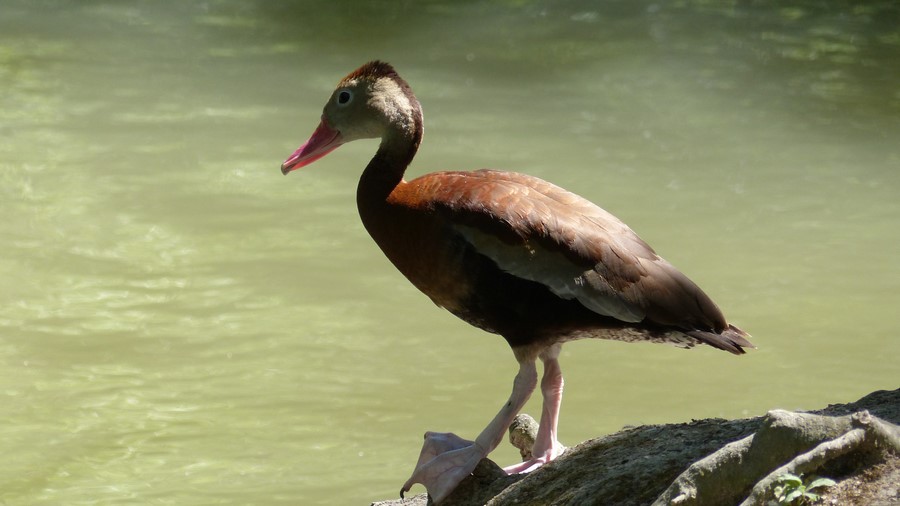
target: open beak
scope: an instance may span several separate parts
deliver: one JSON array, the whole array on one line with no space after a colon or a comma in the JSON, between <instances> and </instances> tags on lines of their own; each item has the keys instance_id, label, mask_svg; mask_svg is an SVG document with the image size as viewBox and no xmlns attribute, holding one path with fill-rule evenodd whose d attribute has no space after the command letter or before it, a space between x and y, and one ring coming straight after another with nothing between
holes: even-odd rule
<instances>
[{"instance_id":1,"label":"open beak","mask_svg":"<svg viewBox=\"0 0 900 506\"><path fill-rule=\"evenodd\" d=\"M286 175L292 171L307 165L323 157L344 143L344 141L340 132L329 127L323 119L307 142L302 145L282 164L281 169L282 173Z\"/></svg>"}]
</instances>

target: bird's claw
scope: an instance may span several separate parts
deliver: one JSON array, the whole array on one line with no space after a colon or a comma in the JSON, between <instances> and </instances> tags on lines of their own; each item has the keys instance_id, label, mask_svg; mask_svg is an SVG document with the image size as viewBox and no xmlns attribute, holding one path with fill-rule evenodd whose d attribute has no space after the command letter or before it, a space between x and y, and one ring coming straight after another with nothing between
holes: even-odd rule
<instances>
[{"instance_id":1,"label":"bird's claw","mask_svg":"<svg viewBox=\"0 0 900 506\"><path fill-rule=\"evenodd\" d=\"M425 436L425 440L415 470L401 489L401 498L416 482L425 486L434 503L438 504L452 492L461 481L471 474L481 459L488 453L473 441L466 440L452 433L443 433L427 432Z\"/></svg>"},{"instance_id":2,"label":"bird's claw","mask_svg":"<svg viewBox=\"0 0 900 506\"><path fill-rule=\"evenodd\" d=\"M515 474L530 473L543 465L554 460L568 449L557 442L552 448L541 456L537 456L522 462L505 467L502 469L508 474Z\"/></svg>"}]
</instances>

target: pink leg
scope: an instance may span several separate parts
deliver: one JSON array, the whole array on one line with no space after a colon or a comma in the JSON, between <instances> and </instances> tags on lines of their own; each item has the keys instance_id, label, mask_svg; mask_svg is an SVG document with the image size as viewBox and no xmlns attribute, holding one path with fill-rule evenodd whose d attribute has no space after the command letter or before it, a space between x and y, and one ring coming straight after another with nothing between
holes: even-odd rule
<instances>
[{"instance_id":1,"label":"pink leg","mask_svg":"<svg viewBox=\"0 0 900 506\"><path fill-rule=\"evenodd\" d=\"M538 467L553 460L561 454L566 449L557 440L558 417L560 409L564 382L560 366L557 358L561 347L557 345L548 349L541 356L544 366L544 372L541 383L541 389L543 397L543 405L539 428L533 448L533 459L504 468L507 473L512 474L532 471Z\"/></svg>"},{"instance_id":2,"label":"pink leg","mask_svg":"<svg viewBox=\"0 0 900 506\"><path fill-rule=\"evenodd\" d=\"M453 434L445 433L426 433L425 441L415 471L401 489L401 498L416 482L424 485L435 504L439 503L450 494L463 479L470 475L480 460L497 447L504 437L510 424L529 398L537 383L537 372L533 357L520 359L520 369L514 380L513 390L509 399L490 423L473 442L465 440Z\"/></svg>"}]
</instances>

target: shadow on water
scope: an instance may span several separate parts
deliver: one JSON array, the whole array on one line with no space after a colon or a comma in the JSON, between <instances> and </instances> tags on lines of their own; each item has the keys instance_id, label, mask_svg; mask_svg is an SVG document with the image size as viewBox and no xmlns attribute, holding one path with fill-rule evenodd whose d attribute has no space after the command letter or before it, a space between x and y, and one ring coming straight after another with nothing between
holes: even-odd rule
<instances>
[{"instance_id":1,"label":"shadow on water","mask_svg":"<svg viewBox=\"0 0 900 506\"><path fill-rule=\"evenodd\" d=\"M364 2L352 7L339 2L326 5L256 1L252 10L282 33L292 33L298 42L323 41L318 48L344 68L358 61L343 61L364 45L374 54L414 48L425 48L411 53L411 59L430 61L469 58L487 74L502 77L502 70L514 70L517 78L547 77L547 72L558 78L622 58L647 57L624 49L642 45L674 58L690 57L709 66L705 78L710 84L735 85L747 77L763 83L768 76L778 82L790 75L788 95L796 99L820 99L858 103L866 101L897 110L900 100L885 84L893 82L900 46L896 29L900 21L900 7L889 1L859 2L746 1L730 2L690 1L674 3L612 1L600 3L580 0L559 2L529 1L486 2L470 1L449 5L439 2Z\"/></svg>"}]
</instances>

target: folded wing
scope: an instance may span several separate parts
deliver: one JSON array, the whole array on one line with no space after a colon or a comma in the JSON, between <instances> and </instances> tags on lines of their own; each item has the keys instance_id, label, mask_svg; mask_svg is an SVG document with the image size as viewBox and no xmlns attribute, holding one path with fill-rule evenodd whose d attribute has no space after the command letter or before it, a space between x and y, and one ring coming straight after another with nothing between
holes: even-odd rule
<instances>
[{"instance_id":1,"label":"folded wing","mask_svg":"<svg viewBox=\"0 0 900 506\"><path fill-rule=\"evenodd\" d=\"M661 257L622 221L584 198L545 181L522 174L485 170L471 172L440 173L440 177L424 176L409 183L430 197L426 206L436 213L444 215L446 220L471 247L492 260L501 269L513 275L542 284L559 297L576 300L596 313L632 323L648 320L658 324L676 326L683 329L720 332L728 327L721 312L699 287Z\"/></svg>"}]
</instances>

